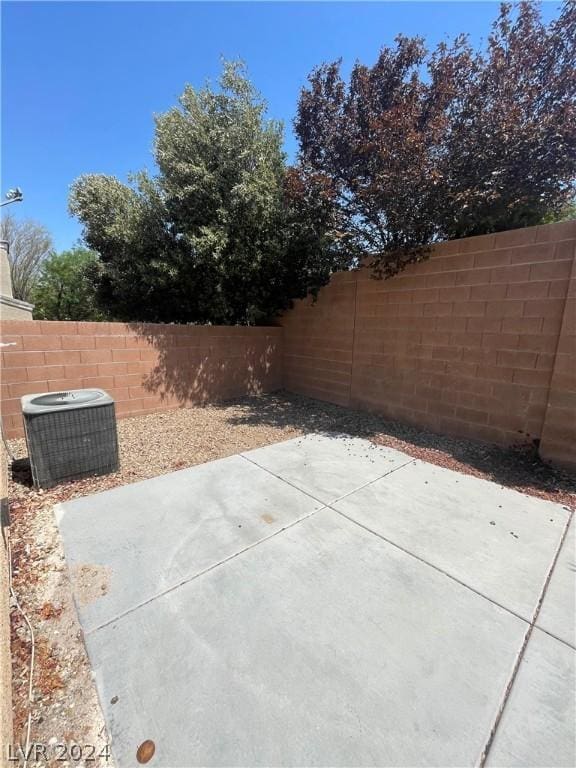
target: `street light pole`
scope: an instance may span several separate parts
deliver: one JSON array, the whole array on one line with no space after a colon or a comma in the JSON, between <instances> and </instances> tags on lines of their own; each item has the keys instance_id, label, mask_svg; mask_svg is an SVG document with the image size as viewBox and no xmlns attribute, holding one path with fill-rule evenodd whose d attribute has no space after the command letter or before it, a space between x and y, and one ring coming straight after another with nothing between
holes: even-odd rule
<instances>
[{"instance_id":1,"label":"street light pole","mask_svg":"<svg viewBox=\"0 0 576 768\"><path fill-rule=\"evenodd\" d=\"M10 189L6 194L6 200L0 203L0 207L16 202L21 202L23 199L23 194L20 188L16 187L18 188Z\"/></svg>"}]
</instances>

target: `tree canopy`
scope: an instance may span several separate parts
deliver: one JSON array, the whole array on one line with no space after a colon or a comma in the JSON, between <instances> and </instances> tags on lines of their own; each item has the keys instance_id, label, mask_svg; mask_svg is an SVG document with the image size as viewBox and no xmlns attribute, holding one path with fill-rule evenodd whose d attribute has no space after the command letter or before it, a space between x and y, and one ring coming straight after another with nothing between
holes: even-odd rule
<instances>
[{"instance_id":1,"label":"tree canopy","mask_svg":"<svg viewBox=\"0 0 576 768\"><path fill-rule=\"evenodd\" d=\"M250 83L241 63L226 63L217 89L186 87L177 106L156 117L154 151L158 174L154 178L143 172L134 175L129 186L108 175L85 175L73 182L69 209L82 221L85 242L101 256L97 287L98 303L120 319L132 320L227 323L253 323L266 319L289 305L291 300L324 285L335 265L328 235L333 210L322 211L322 200L308 206L309 189L296 182L287 170L282 145L282 125L266 118L266 104Z\"/></svg>"},{"instance_id":2,"label":"tree canopy","mask_svg":"<svg viewBox=\"0 0 576 768\"><path fill-rule=\"evenodd\" d=\"M52 238L47 229L41 224L31 219L21 220L14 217L12 213L6 212L2 217L0 224L0 239L7 241L9 245L9 260L14 298L28 302L32 301L32 295L42 264L51 252L52 246Z\"/></svg>"},{"instance_id":3,"label":"tree canopy","mask_svg":"<svg viewBox=\"0 0 576 768\"><path fill-rule=\"evenodd\" d=\"M60 253L53 253L43 261L38 278L32 293L35 319L88 321L104 319L103 313L95 307L94 276L98 269L98 256L93 252L80 246Z\"/></svg>"},{"instance_id":4,"label":"tree canopy","mask_svg":"<svg viewBox=\"0 0 576 768\"><path fill-rule=\"evenodd\" d=\"M384 47L373 67L356 62L347 82L340 73L340 62L325 64L314 70L300 96L295 125L300 144L299 171L329 190L339 230L338 247L349 256L371 261L384 276L395 273L403 264L426 254L421 247L438 239L456 238L537 224L546 216L558 214L573 196L576 171L576 3L567 0L558 18L545 26L535 3L503 4L484 52L474 51L466 35L428 51L422 38L397 37L395 47Z\"/></svg>"},{"instance_id":5,"label":"tree canopy","mask_svg":"<svg viewBox=\"0 0 576 768\"><path fill-rule=\"evenodd\" d=\"M441 240L512 229L562 217L574 199L576 172L576 0L566 0L557 18L545 26L536 3L503 4L483 51L475 51L464 34L429 51L422 38L398 36L395 45L382 49L373 67L357 62L345 81L338 61L315 68L301 92L294 124L300 148L295 166L288 168L282 148L282 124L267 118L265 102L251 84L241 63L226 63L217 87L186 87L177 105L155 118L154 158L158 173L136 172L126 184L111 176L92 174L79 177L72 186L69 209L81 220L85 244L100 255L92 270L98 306L117 319L163 322L257 323L271 318L297 298L316 292L336 269L371 263L375 275L391 276L408 263L425 257L428 245Z\"/></svg>"}]
</instances>

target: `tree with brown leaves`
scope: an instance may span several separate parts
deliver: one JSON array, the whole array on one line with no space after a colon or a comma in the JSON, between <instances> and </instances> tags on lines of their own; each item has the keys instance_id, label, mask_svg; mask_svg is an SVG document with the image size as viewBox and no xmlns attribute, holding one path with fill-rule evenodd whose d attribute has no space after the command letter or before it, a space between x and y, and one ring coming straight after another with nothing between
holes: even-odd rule
<instances>
[{"instance_id":1,"label":"tree with brown leaves","mask_svg":"<svg viewBox=\"0 0 576 768\"><path fill-rule=\"evenodd\" d=\"M300 144L298 174L303 180L310 179L329 196L339 228L334 241L349 263L368 260L381 275L393 275L406 263L425 257L426 245L436 241L533 225L562 210L574 195L576 172L576 3L568 0L557 18L546 27L535 4L524 1L515 7L503 4L483 52L474 52L465 34L428 52L422 39L397 36L395 47L384 47L372 68L357 62L347 83L340 74L340 62L322 65L309 76L309 85L301 91L295 125Z\"/></svg>"}]
</instances>

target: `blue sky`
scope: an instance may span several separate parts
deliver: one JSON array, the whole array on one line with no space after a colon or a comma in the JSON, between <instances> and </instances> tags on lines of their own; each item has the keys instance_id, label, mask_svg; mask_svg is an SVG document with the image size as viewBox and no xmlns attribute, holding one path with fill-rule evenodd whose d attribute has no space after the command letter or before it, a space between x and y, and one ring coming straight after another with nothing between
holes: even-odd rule
<instances>
[{"instance_id":1,"label":"blue sky","mask_svg":"<svg viewBox=\"0 0 576 768\"><path fill-rule=\"evenodd\" d=\"M68 185L82 172L108 173L125 180L128 172L152 166L153 115L174 105L186 82L198 86L218 76L221 56L245 59L252 80L268 101L270 115L285 122L287 153L292 157L297 147L291 129L299 91L313 66L342 57L345 70L357 59L372 64L381 46L390 43L398 33L423 35L431 44L464 31L480 46L499 8L496 2L300 3L260 2L256 3L120 2L2 2L2 157L1 194L17 184L24 190L25 201L8 207L18 218L35 218L50 229L57 249L69 248L80 235L80 225L67 214ZM557 14L557 2L542 6L546 21Z\"/></svg>"}]
</instances>

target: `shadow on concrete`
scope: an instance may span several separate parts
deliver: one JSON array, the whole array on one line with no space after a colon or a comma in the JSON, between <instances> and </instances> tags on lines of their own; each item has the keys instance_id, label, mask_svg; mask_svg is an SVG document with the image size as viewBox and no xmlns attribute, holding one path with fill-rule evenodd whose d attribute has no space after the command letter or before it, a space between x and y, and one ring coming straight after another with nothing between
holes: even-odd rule
<instances>
[{"instance_id":1,"label":"shadow on concrete","mask_svg":"<svg viewBox=\"0 0 576 768\"><path fill-rule=\"evenodd\" d=\"M386 445L428 462L493 481L503 486L513 488L576 508L576 476L547 464L539 457L536 446L522 446L507 448L483 442L443 435L407 424L389 420L379 416L284 392L274 395L244 401L241 414L229 418L231 425L267 425L275 427L290 427L306 432L328 432L343 433L369 439L380 445Z\"/></svg>"}]
</instances>

